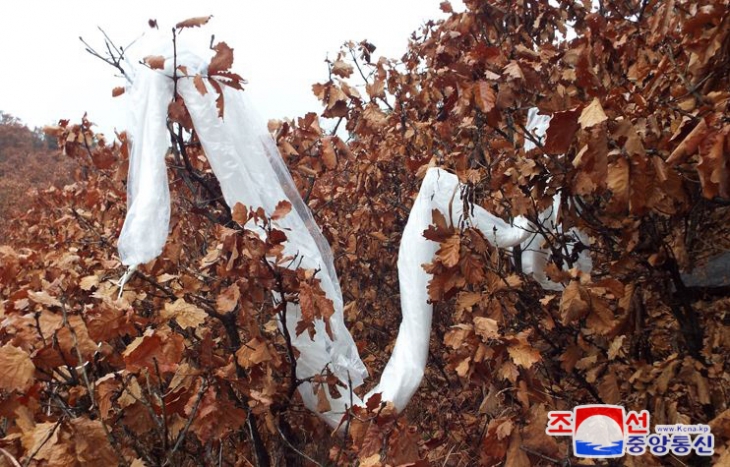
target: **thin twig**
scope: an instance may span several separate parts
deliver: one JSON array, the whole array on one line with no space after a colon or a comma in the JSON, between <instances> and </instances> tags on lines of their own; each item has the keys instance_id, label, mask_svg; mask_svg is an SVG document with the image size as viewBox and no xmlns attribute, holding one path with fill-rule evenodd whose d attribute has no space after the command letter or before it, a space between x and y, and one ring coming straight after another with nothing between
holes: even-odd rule
<instances>
[{"instance_id":1,"label":"thin twig","mask_svg":"<svg viewBox=\"0 0 730 467\"><path fill-rule=\"evenodd\" d=\"M368 79L365 75L362 70L355 54L354 48L350 47L348 48L354 63L360 75L365 82L366 84L370 84Z\"/></svg>"},{"instance_id":2,"label":"thin twig","mask_svg":"<svg viewBox=\"0 0 730 467\"><path fill-rule=\"evenodd\" d=\"M157 289L164 293L166 297L174 301L178 298L170 289L160 284L156 281L142 273L141 271L137 270L136 272L138 277L152 286Z\"/></svg>"},{"instance_id":3,"label":"thin twig","mask_svg":"<svg viewBox=\"0 0 730 467\"><path fill-rule=\"evenodd\" d=\"M351 412L354 404L353 397L353 391L351 377L348 369L347 375L348 377L349 399L350 404L345 413L345 429L342 438L341 443L341 447L339 451L335 460L335 465L339 465L339 461L342 454L346 447L347 440L349 436L350 426L352 418L352 414Z\"/></svg>"},{"instance_id":4,"label":"thin twig","mask_svg":"<svg viewBox=\"0 0 730 467\"><path fill-rule=\"evenodd\" d=\"M458 445L454 444L447 454L446 456L443 464L442 467L446 467L448 461L451 455L457 446Z\"/></svg>"},{"instance_id":5,"label":"thin twig","mask_svg":"<svg viewBox=\"0 0 730 467\"><path fill-rule=\"evenodd\" d=\"M146 409L150 417L156 424L160 429L162 426L162 422L158 418L156 413L149 401L147 395L141 385L138 384L140 389L141 395L144 395L144 397L139 397L134 394L134 390L129 385L129 381L131 381L134 376L132 373L126 379L122 380L122 387L120 393L126 393Z\"/></svg>"},{"instance_id":6,"label":"thin twig","mask_svg":"<svg viewBox=\"0 0 730 467\"><path fill-rule=\"evenodd\" d=\"M158 394L156 394L159 400L161 411L161 416L163 428L163 451L166 452L168 448L168 441L169 431L167 423L166 404L164 398L165 391L163 387L163 382L159 368L157 358L153 357L153 361L156 374L158 381Z\"/></svg>"},{"instance_id":7,"label":"thin twig","mask_svg":"<svg viewBox=\"0 0 730 467\"><path fill-rule=\"evenodd\" d=\"M663 47L666 52L666 56L667 56L674 67L677 73L688 92L692 94L696 99L698 104L702 104L704 100L697 90L697 87L691 84L688 79L680 69L674 57L672 49L667 45Z\"/></svg>"},{"instance_id":8,"label":"thin twig","mask_svg":"<svg viewBox=\"0 0 730 467\"><path fill-rule=\"evenodd\" d=\"M173 456L180 447L191 425L194 420L203 398L204 394L208 387L208 380L204 377L203 381L197 394L195 403L185 426L178 436L175 444L169 453L163 465L170 465Z\"/></svg>"},{"instance_id":9,"label":"thin twig","mask_svg":"<svg viewBox=\"0 0 730 467\"><path fill-rule=\"evenodd\" d=\"M43 441L38 445L24 462L22 467L28 467L33 459L43 447L50 439L63 421L63 418L59 418L59 419L51 430L47 435Z\"/></svg>"},{"instance_id":10,"label":"thin twig","mask_svg":"<svg viewBox=\"0 0 730 467\"><path fill-rule=\"evenodd\" d=\"M80 368L81 370L82 378L89 393L92 408L97 408L96 406L93 389L87 374L83 358L79 348L77 335L73 327L69 321L65 304L62 300L61 307L63 318L63 325L69 329L72 339L74 348L77 358L78 364L76 368Z\"/></svg>"},{"instance_id":11,"label":"thin twig","mask_svg":"<svg viewBox=\"0 0 730 467\"><path fill-rule=\"evenodd\" d=\"M13 466L14 467L21 467L21 465L16 458L9 453L9 452L2 448L0 448L0 454L2 454L10 461Z\"/></svg>"},{"instance_id":12,"label":"thin twig","mask_svg":"<svg viewBox=\"0 0 730 467\"><path fill-rule=\"evenodd\" d=\"M549 461L553 463L558 465L563 464L558 460L542 454L536 451L525 446L520 446L520 449L530 454L538 457L544 460Z\"/></svg>"},{"instance_id":13,"label":"thin twig","mask_svg":"<svg viewBox=\"0 0 730 467\"><path fill-rule=\"evenodd\" d=\"M339 126L344 119L345 118L341 116L339 118L330 134L332 136L336 135Z\"/></svg>"},{"instance_id":14,"label":"thin twig","mask_svg":"<svg viewBox=\"0 0 730 467\"><path fill-rule=\"evenodd\" d=\"M99 28L105 38L105 45L107 48L108 57L105 56L98 52L81 37L78 38L84 45L87 52L93 56L101 60L117 69L127 81L130 85L132 81L125 71L121 64L124 59L124 51L121 49L117 49L114 44L103 29Z\"/></svg>"},{"instance_id":15,"label":"thin twig","mask_svg":"<svg viewBox=\"0 0 730 467\"><path fill-rule=\"evenodd\" d=\"M63 325L69 329L72 339L74 348L84 383L88 392L91 404L91 408L95 411L101 424L103 430L110 445L119 459L120 463L126 467L128 465L113 435L110 431L104 419L98 406L95 401L94 393L94 389L89 379L79 346L77 335L68 318L65 300L61 300L61 307L63 318Z\"/></svg>"},{"instance_id":16,"label":"thin twig","mask_svg":"<svg viewBox=\"0 0 730 467\"><path fill-rule=\"evenodd\" d=\"M277 426L277 429L282 439L283 439L290 449L309 461L318 466L323 467L323 465L312 458L295 447L294 447L286 437L279 426Z\"/></svg>"},{"instance_id":17,"label":"thin twig","mask_svg":"<svg viewBox=\"0 0 730 467\"><path fill-rule=\"evenodd\" d=\"M289 302L286 297L286 291L284 286L282 274L274 268L274 267L268 260L264 258L264 263L276 280L276 292L280 295L281 300L277 305L280 309L278 315L280 321L282 325L280 331L285 340L287 352L287 356L290 365L289 370L289 376L290 382L286 399L287 404L290 402L297 388L301 383L297 376L297 361L295 355L292 337L287 325L287 307ZM268 229L268 233L270 236L272 227L269 222Z\"/></svg>"}]
</instances>

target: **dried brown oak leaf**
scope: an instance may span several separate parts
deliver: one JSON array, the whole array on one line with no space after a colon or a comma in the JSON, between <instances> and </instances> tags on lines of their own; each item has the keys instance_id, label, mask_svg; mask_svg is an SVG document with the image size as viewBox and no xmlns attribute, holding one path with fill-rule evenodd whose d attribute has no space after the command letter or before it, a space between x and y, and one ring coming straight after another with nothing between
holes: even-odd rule
<instances>
[{"instance_id":1,"label":"dried brown oak leaf","mask_svg":"<svg viewBox=\"0 0 730 467\"><path fill-rule=\"evenodd\" d=\"M0 348L0 389L11 391L15 390L20 391L26 391L33 383L35 379L34 377L35 367L28 353L17 347L7 344Z\"/></svg>"},{"instance_id":2,"label":"dried brown oak leaf","mask_svg":"<svg viewBox=\"0 0 730 467\"><path fill-rule=\"evenodd\" d=\"M213 16L209 15L210 16L195 17L187 19L176 24L176 29L191 28L200 27L208 23Z\"/></svg>"},{"instance_id":3,"label":"dried brown oak leaf","mask_svg":"<svg viewBox=\"0 0 730 467\"><path fill-rule=\"evenodd\" d=\"M203 324L207 315L205 311L194 305L186 302L182 299L178 299L173 303L166 303L164 309L160 314L164 320L175 319L178 325L184 329L189 328L196 328Z\"/></svg>"},{"instance_id":4,"label":"dried brown oak leaf","mask_svg":"<svg viewBox=\"0 0 730 467\"><path fill-rule=\"evenodd\" d=\"M144 63L148 65L152 69L163 69L165 62L165 57L161 56L148 56L143 59Z\"/></svg>"},{"instance_id":5,"label":"dried brown oak leaf","mask_svg":"<svg viewBox=\"0 0 730 467\"><path fill-rule=\"evenodd\" d=\"M208 74L213 75L230 69L233 63L233 49L228 46L225 42L220 42L213 47L216 52L208 67Z\"/></svg>"}]
</instances>

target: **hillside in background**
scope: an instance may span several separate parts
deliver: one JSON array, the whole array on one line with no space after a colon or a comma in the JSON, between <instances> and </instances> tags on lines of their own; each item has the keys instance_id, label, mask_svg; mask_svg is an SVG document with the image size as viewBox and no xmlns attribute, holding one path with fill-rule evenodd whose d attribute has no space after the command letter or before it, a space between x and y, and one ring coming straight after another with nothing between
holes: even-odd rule
<instances>
[{"instance_id":1,"label":"hillside in background","mask_svg":"<svg viewBox=\"0 0 730 467\"><path fill-rule=\"evenodd\" d=\"M9 114L0 111L0 234L4 234L8 226L10 219L24 212L32 202L28 190L43 190L52 186L61 187L72 180L72 165L68 159L60 156L55 139L48 137L38 128L31 130L23 122Z\"/></svg>"}]
</instances>

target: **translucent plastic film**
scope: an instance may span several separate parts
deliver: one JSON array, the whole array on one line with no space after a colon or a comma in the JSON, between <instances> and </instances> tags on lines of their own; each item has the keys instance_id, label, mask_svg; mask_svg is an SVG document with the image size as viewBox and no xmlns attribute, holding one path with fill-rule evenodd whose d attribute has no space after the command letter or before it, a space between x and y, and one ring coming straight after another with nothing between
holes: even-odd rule
<instances>
[{"instance_id":1,"label":"translucent plastic film","mask_svg":"<svg viewBox=\"0 0 730 467\"><path fill-rule=\"evenodd\" d=\"M329 318L333 338L327 335L323 321L316 321L314 339L306 332L297 336L294 331L302 313L296 304L288 304L286 325L300 354L297 363L298 378L305 379L329 369L342 381L351 381L353 387L360 386L367 374L354 342L344 323L342 297L329 246L296 189L272 139L241 92L228 88L224 90L225 113L223 119L219 118L215 102L216 94L211 89L203 96L189 80L179 82L179 90L190 112L195 127L212 168L220 183L226 203L231 207L239 202L251 207L262 207L269 216L281 200L288 200L294 207L291 213L275 223L287 233L284 255L297 255L297 266L308 269L321 269L321 287L334 304L334 314ZM310 385L306 383L300 386L300 392L306 405L314 411L317 401ZM266 233L252 225L246 225L263 237ZM333 398L331 405L338 405Z\"/></svg>"},{"instance_id":2,"label":"translucent plastic film","mask_svg":"<svg viewBox=\"0 0 730 467\"><path fill-rule=\"evenodd\" d=\"M129 104L128 134L131 142L127 196L128 210L118 244L119 253L124 266L134 266L150 261L160 254L167 238L170 214L170 201L165 159L169 144L166 125L167 117L167 108L172 95L172 81L163 75L145 68L136 73L134 84L126 91Z\"/></svg>"},{"instance_id":3,"label":"translucent plastic film","mask_svg":"<svg viewBox=\"0 0 730 467\"><path fill-rule=\"evenodd\" d=\"M153 259L162 252L169 231L170 201L165 159L171 143L167 129L168 106L172 100L174 84L172 80L174 60L166 60L164 70L153 70L140 63L145 55L135 55L134 50L154 53L172 59L173 47L166 35L149 33L138 41L138 48L126 51L126 60L121 63L128 82L123 98L127 105L127 133L131 146L127 187L127 213L118 243L119 254L123 264L130 268L121 281L122 286L136 267ZM187 63L191 74L202 72L207 68L207 61L201 59L186 49L181 49L178 53L178 63Z\"/></svg>"},{"instance_id":4,"label":"translucent plastic film","mask_svg":"<svg viewBox=\"0 0 730 467\"><path fill-rule=\"evenodd\" d=\"M297 266L309 269L318 269L322 288L335 307L329 322L333 337L327 335L323 321L316 321L314 339L307 332L296 336L295 327L301 316L300 308L293 303L288 305L286 323L299 354L297 361L298 378L305 379L329 369L342 381L350 381L353 388L361 385L367 372L359 356L354 342L344 323L342 297L329 246L296 189L272 138L248 103L243 93L224 86L225 115L223 119L219 118L215 100L217 95L210 86L203 96L188 78L178 79L178 91L184 100L212 168L220 183L226 203L232 207L238 202L253 208L261 207L271 216L280 200L288 200L293 206L292 212L275 223L288 235L284 254L298 256ZM131 116L128 130L132 144L129 179L129 208L119 243L120 255L124 264L132 268L154 258L161 253L168 232L169 216L169 195L164 158L169 146L169 137L167 127L167 108L173 97L172 60L168 59L164 70L151 70L143 66L133 66L128 75L132 77L128 100ZM207 62L179 48L176 63L186 67L191 74L206 72ZM305 383L298 387L305 403L312 410L316 409L317 401L310 385ZM333 400L332 406L339 411L338 415L331 414L328 421L333 424L339 421L345 408ZM263 237L265 232L253 225L246 225ZM171 58L167 47L162 49L162 55ZM349 395L349 387L342 394Z\"/></svg>"},{"instance_id":5,"label":"translucent plastic film","mask_svg":"<svg viewBox=\"0 0 730 467\"><path fill-rule=\"evenodd\" d=\"M298 257L297 267L318 270L322 288L335 307L330 322L332 337L327 334L323 321L316 321L314 337L305 332L297 336L294 328L302 315L298 305L289 303L284 325L293 337L293 345L298 349L297 378L304 380L329 368L346 387L337 387L341 397L333 398L325 391L332 411L318 414L332 426L338 426L349 404L363 404L351 391L362 384L367 374L352 337L344 323L342 295L330 248L299 194L267 128L253 110L242 92L223 86L224 116L220 119L216 102L217 94L206 81L207 93L201 94L191 79L183 78L177 81L177 89L191 115L195 129L229 206L241 203L252 208L262 207L270 216L280 201L288 200L294 209L276 223L287 235L284 254ZM422 266L432 261L439 246L422 235L432 222L432 210L438 210L455 226L471 225L479 229L490 242L501 249L522 245L524 272L532 274L546 289L563 287L546 280L544 270L550 255L541 236L527 219L519 217L508 223L477 206L464 213L463 188L455 174L434 167L427 172L404 229L398 258L402 319L392 356L385 368L379 384L366 395L365 400L380 392L384 401L391 401L399 412L404 409L420 384L427 361L432 312L428 297L428 284L432 277ZM168 148L167 111L173 92L171 67L156 71L137 65L130 73L133 82L127 93L131 111L129 131L132 146L129 180L129 209L119 242L120 255L124 264L132 267L150 260L161 253L167 235L170 211L165 159ZM195 73L205 73L207 61L179 48L176 63ZM550 120L531 111L528 126L538 139L543 136ZM298 387L306 407L317 413L318 400L311 385L305 382ZM541 220L552 229L557 229L557 209L560 200L556 198L555 207L541 214ZM255 225L245 225L263 238L267 233ZM588 239L576 230L574 235L582 241Z\"/></svg>"},{"instance_id":6,"label":"translucent plastic film","mask_svg":"<svg viewBox=\"0 0 730 467\"><path fill-rule=\"evenodd\" d=\"M439 245L425 238L422 233L433 223L433 209L441 212L447 220L457 226L466 220L463 210L462 188L456 176L442 169L433 168L428 170L408 218L399 249L398 264L402 318L393 353L384 370L379 384L368 393L365 400L377 393L381 393L382 400L392 401L397 411L403 411L420 384L427 362L433 307L429 302L428 284L432 277L422 266L432 262ZM499 218L492 215L479 206L475 206L470 221L493 243L503 247L512 247L526 239L530 232L519 227L511 226Z\"/></svg>"}]
</instances>

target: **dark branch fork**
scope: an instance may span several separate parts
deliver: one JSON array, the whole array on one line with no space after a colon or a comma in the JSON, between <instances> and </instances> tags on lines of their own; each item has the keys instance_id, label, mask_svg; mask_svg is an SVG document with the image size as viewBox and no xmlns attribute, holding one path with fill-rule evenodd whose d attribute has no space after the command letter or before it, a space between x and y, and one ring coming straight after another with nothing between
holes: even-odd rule
<instances>
[{"instance_id":1,"label":"dark branch fork","mask_svg":"<svg viewBox=\"0 0 730 467\"><path fill-rule=\"evenodd\" d=\"M103 34L105 41L106 54L100 53L93 47L86 42L83 37L79 37L80 41L84 44L86 51L93 56L116 68L129 83L131 83L131 79L127 74L122 66L122 62L126 60L125 56L126 50L134 44L137 39L130 43L126 48L122 47L117 47L105 31L99 26L99 31Z\"/></svg>"}]
</instances>

